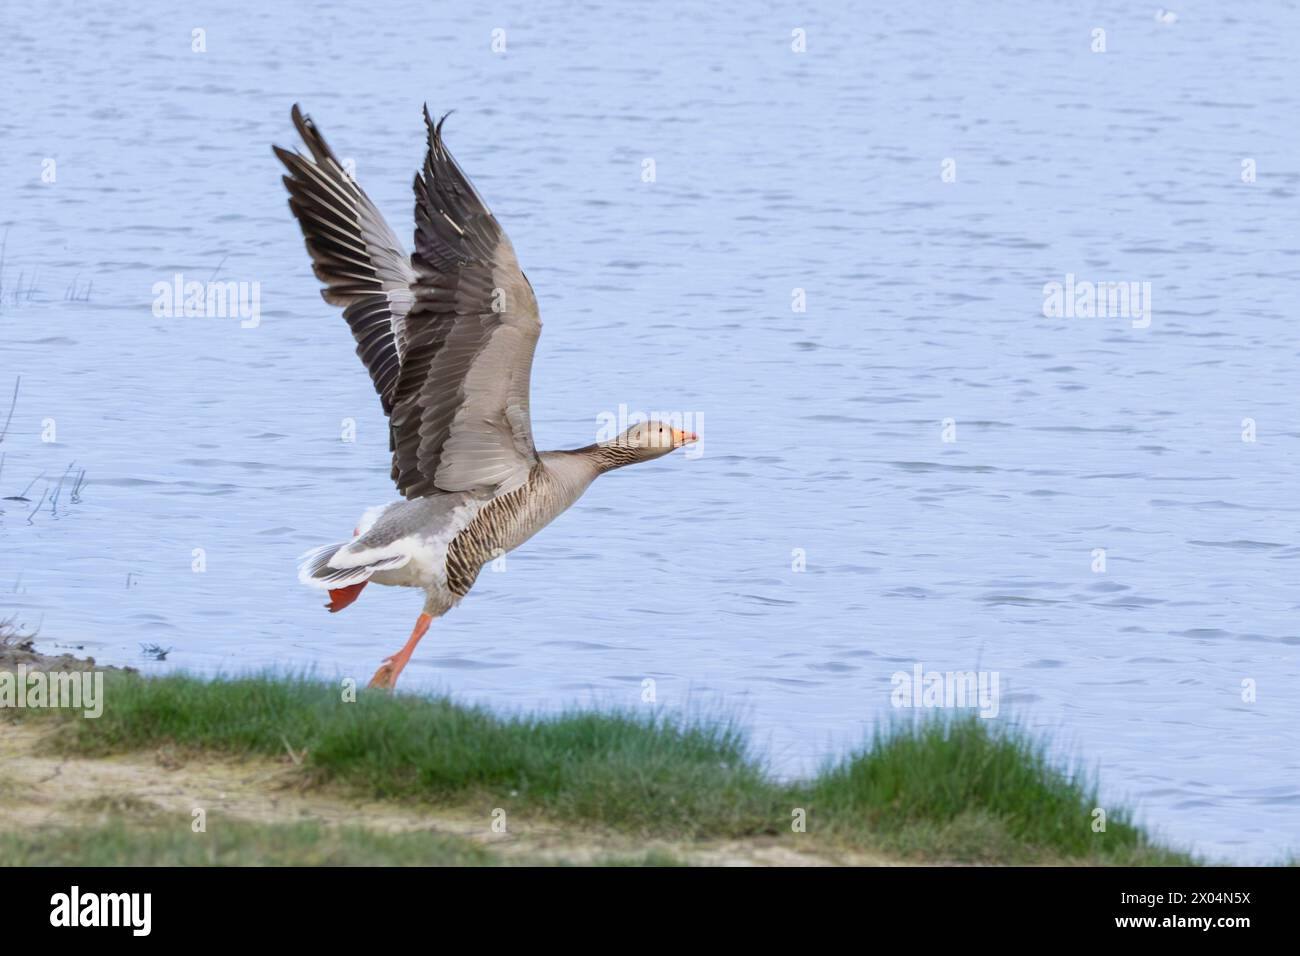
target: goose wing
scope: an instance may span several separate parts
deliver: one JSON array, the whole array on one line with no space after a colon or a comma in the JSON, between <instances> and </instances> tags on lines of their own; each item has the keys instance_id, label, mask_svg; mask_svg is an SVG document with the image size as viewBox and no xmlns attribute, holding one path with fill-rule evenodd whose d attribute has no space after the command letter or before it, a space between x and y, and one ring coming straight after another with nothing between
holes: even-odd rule
<instances>
[{"instance_id":1,"label":"goose wing","mask_svg":"<svg viewBox=\"0 0 1300 956\"><path fill-rule=\"evenodd\" d=\"M341 306L356 342L358 354L370 374L386 414L391 414L403 356L407 348L405 326L414 297L411 287L417 277L404 249L374 204L343 167L310 118L293 105L292 119L311 156L272 147L289 172L282 179L290 194L289 204L301 227L316 276L325 284L321 294L328 303Z\"/></svg>"},{"instance_id":2,"label":"goose wing","mask_svg":"<svg viewBox=\"0 0 1300 956\"><path fill-rule=\"evenodd\" d=\"M404 316L405 344L393 396L390 420L394 482L408 499L443 492L470 491L500 496L522 485L537 462L529 411L529 386L532 361L541 326L536 300L506 234L445 146L441 131L445 117L435 125L425 107L428 147L423 171L414 178L416 225L412 301Z\"/></svg>"}]
</instances>

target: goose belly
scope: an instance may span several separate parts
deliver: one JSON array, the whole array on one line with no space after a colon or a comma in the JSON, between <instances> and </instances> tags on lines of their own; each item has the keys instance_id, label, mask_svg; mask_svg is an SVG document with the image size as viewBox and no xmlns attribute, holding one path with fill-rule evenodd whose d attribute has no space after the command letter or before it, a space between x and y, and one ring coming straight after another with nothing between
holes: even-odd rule
<instances>
[{"instance_id":1,"label":"goose belly","mask_svg":"<svg viewBox=\"0 0 1300 956\"><path fill-rule=\"evenodd\" d=\"M451 540L445 556L446 585L459 598L469 591L483 565L520 546L553 520L571 504L574 498L554 493L556 489L543 480L534 480L505 495L491 500L482 505L469 523Z\"/></svg>"},{"instance_id":2,"label":"goose belly","mask_svg":"<svg viewBox=\"0 0 1300 956\"><path fill-rule=\"evenodd\" d=\"M371 579L383 585L420 587L454 605L471 589L483 565L520 546L567 509L580 495L590 481L562 482L539 466L522 486L504 495L488 499L464 493L397 503L381 514L375 524L377 537L409 556L409 561L400 567L377 572Z\"/></svg>"},{"instance_id":3,"label":"goose belly","mask_svg":"<svg viewBox=\"0 0 1300 956\"><path fill-rule=\"evenodd\" d=\"M451 604L459 598L448 588L447 571L447 555L452 542L475 518L486 503L480 500L471 499L462 501L438 516L438 520L413 530L393 540L390 547L402 550L410 559L400 567L377 572L371 578L375 583L388 586L421 588ZM402 502L397 507L414 505L416 502Z\"/></svg>"}]
</instances>

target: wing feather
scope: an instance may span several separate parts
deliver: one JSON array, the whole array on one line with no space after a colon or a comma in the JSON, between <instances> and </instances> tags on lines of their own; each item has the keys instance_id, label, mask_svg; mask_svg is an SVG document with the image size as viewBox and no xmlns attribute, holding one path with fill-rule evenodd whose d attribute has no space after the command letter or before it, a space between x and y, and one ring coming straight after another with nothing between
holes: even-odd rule
<instances>
[{"instance_id":1,"label":"wing feather","mask_svg":"<svg viewBox=\"0 0 1300 956\"><path fill-rule=\"evenodd\" d=\"M404 321L414 299L410 287L416 275L402 246L373 203L349 175L312 122L295 103L291 117L311 156L272 147L290 174L282 178L290 195L289 204L301 227L316 277L323 283L322 296L329 303L344 307L344 316L356 341L358 354L370 374L386 413L391 413L405 342Z\"/></svg>"},{"instance_id":2,"label":"wing feather","mask_svg":"<svg viewBox=\"0 0 1300 956\"><path fill-rule=\"evenodd\" d=\"M441 492L472 491L501 495L521 485L537 462L529 409L529 384L532 360L541 325L535 297L506 234L445 146L441 132L446 116L436 126L425 109L428 148L423 172L415 178L416 209L413 302L407 315L408 344L402 360L391 417L394 481L408 498Z\"/></svg>"}]
</instances>

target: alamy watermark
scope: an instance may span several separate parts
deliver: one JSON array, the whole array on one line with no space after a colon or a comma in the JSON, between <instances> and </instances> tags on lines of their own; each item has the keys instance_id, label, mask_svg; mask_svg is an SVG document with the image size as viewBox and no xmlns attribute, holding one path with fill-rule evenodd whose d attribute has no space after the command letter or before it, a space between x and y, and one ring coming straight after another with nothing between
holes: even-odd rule
<instances>
[{"instance_id":1,"label":"alamy watermark","mask_svg":"<svg viewBox=\"0 0 1300 956\"><path fill-rule=\"evenodd\" d=\"M999 671L926 671L923 664L919 662L914 665L912 672L896 671L891 677L891 705L896 708L979 708L979 717L991 719L999 713Z\"/></svg>"},{"instance_id":2,"label":"alamy watermark","mask_svg":"<svg viewBox=\"0 0 1300 956\"><path fill-rule=\"evenodd\" d=\"M99 718L103 712L103 671L58 672L39 670L29 670L25 664L19 664L15 672L0 670L0 708L69 709L82 710L84 718Z\"/></svg>"},{"instance_id":3,"label":"alamy watermark","mask_svg":"<svg viewBox=\"0 0 1300 956\"><path fill-rule=\"evenodd\" d=\"M52 927L129 927L135 937L150 936L152 894L147 892L109 893L82 892L79 886L73 884L68 893L56 893L50 899L51 910L49 921Z\"/></svg>"},{"instance_id":4,"label":"alamy watermark","mask_svg":"<svg viewBox=\"0 0 1300 956\"><path fill-rule=\"evenodd\" d=\"M158 281L152 287L153 300L152 310L154 317L181 317L240 318L240 328L256 328L260 323L260 281L211 281L186 280L182 273L175 273L170 281Z\"/></svg>"},{"instance_id":5,"label":"alamy watermark","mask_svg":"<svg viewBox=\"0 0 1300 956\"><path fill-rule=\"evenodd\" d=\"M1144 329L1150 327L1152 316L1151 282L1147 281L1094 282L1087 280L1076 281L1074 273L1067 273L1064 283L1052 280L1043 286L1044 301L1041 314L1049 318L1129 318L1134 329Z\"/></svg>"},{"instance_id":6,"label":"alamy watermark","mask_svg":"<svg viewBox=\"0 0 1300 956\"><path fill-rule=\"evenodd\" d=\"M656 421L675 429L694 434L696 439L686 446L685 458L697 458L703 455L704 412L662 412L658 411L647 413L637 410L630 411L626 403L620 403L617 412L599 412L596 417L597 428L596 442L611 441L633 426L652 421Z\"/></svg>"}]
</instances>

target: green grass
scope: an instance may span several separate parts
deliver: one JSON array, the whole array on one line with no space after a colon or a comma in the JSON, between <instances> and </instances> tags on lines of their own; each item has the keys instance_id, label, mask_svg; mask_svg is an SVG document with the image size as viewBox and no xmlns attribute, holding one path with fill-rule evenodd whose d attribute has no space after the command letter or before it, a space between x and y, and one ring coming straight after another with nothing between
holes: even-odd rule
<instances>
[{"instance_id":1,"label":"green grass","mask_svg":"<svg viewBox=\"0 0 1300 956\"><path fill-rule=\"evenodd\" d=\"M472 839L428 832L381 833L359 826L332 827L311 822L261 824L209 818L207 832L193 833L190 819L154 814L143 818L134 815L110 816L97 824L42 828L20 832L0 832L0 867L57 866L439 866L578 865L562 858L504 857ZM639 855L600 857L584 865L603 867L674 867L688 865L663 851L648 851Z\"/></svg>"},{"instance_id":2,"label":"green grass","mask_svg":"<svg viewBox=\"0 0 1300 956\"><path fill-rule=\"evenodd\" d=\"M609 856L601 858L593 865L605 867L686 867L692 865L687 862L662 851L650 850L640 855L631 857Z\"/></svg>"},{"instance_id":3,"label":"green grass","mask_svg":"<svg viewBox=\"0 0 1300 956\"><path fill-rule=\"evenodd\" d=\"M684 839L770 836L882 851L907 858L989 862L1188 863L1190 857L1153 845L1124 809L1108 807L1106 832L1094 833L1095 781L1050 759L1046 745L1013 724L996 724L973 717L886 725L865 749L828 766L811 780L782 782L772 779L733 723L583 711L551 717L505 716L435 698L362 692L354 703L343 702L340 691L308 679L263 676L207 681L185 676L148 677L108 674L103 717L89 720L63 714L58 745L88 755L173 746L183 749L286 758L290 749L300 755L306 780L383 798L455 805L486 814L497 807L578 827L599 826L637 835ZM806 810L807 833L791 833L792 810Z\"/></svg>"},{"instance_id":4,"label":"green grass","mask_svg":"<svg viewBox=\"0 0 1300 956\"><path fill-rule=\"evenodd\" d=\"M551 718L504 718L442 699L362 693L354 703L343 703L340 693L308 680L259 677L207 682L183 676L147 679L108 675L103 716L93 720L70 718L62 744L77 753L104 754L171 744L184 748L281 757L306 749L305 768L314 779L347 785L378 797L460 803L544 813L559 820L693 836L705 825L711 835L750 833L771 823L771 788L748 754L741 734L732 727L616 714L578 713Z\"/></svg>"},{"instance_id":5,"label":"green grass","mask_svg":"<svg viewBox=\"0 0 1300 956\"><path fill-rule=\"evenodd\" d=\"M1095 780L1082 770L1052 759L1046 741L1037 739L1013 723L996 724L976 718L893 724L876 731L870 746L825 768L808 786L809 800L827 828L847 834L877 833L883 845L899 853L923 852L966 861L1029 861L1050 856L1117 863L1176 864L1191 862L1185 855L1153 846L1126 808L1100 804ZM1105 831L1093 830L1094 810L1105 810Z\"/></svg>"},{"instance_id":6,"label":"green grass","mask_svg":"<svg viewBox=\"0 0 1300 956\"><path fill-rule=\"evenodd\" d=\"M144 866L243 865L476 866L500 864L497 856L471 840L423 832L392 835L354 827L329 827L312 823L260 824L209 819L206 833L193 833L189 818L151 821L143 824L133 819L114 819L95 825L0 833L0 866Z\"/></svg>"}]
</instances>

